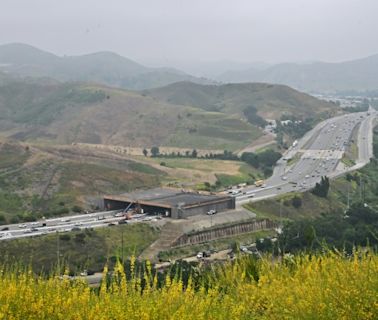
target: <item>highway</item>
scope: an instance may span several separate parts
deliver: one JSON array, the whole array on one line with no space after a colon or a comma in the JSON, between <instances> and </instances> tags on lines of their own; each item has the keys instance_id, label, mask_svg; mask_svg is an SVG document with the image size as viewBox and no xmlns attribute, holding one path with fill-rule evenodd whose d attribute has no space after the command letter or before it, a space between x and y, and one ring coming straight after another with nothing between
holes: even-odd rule
<instances>
[{"instance_id":1,"label":"highway","mask_svg":"<svg viewBox=\"0 0 378 320\"><path fill-rule=\"evenodd\" d=\"M373 140L373 123L377 115L376 111L370 108L368 112L351 113L326 120L320 123L297 142L295 146L291 147L277 163L272 175L265 183L263 187L249 186L239 189L239 193L235 195L237 207L247 202L260 200L295 191L303 191L311 189L320 180L322 176L335 177L346 172L358 169L368 163L373 154L372 144ZM34 222L0 226L0 240L5 240L80 230L87 228L96 228L114 225L125 219L119 211L106 211L102 212L83 214L50 219L46 219ZM347 167L340 161L347 147L351 142L354 128L358 128L357 142L358 146L358 158L354 167ZM148 217L143 213L132 217L127 223L137 223L143 221L157 220L156 218Z\"/></svg>"},{"instance_id":2,"label":"highway","mask_svg":"<svg viewBox=\"0 0 378 320\"><path fill-rule=\"evenodd\" d=\"M73 231L77 231L88 228L93 228L106 227L118 224L120 220L125 220L125 218L120 211L103 211L105 212L100 212L77 215L69 216L58 218L40 220L40 221L0 226L0 240L5 240L50 234L55 233L61 233ZM137 222L154 220L152 219L154 218L148 217L144 214L137 214L132 217L132 219L127 221L128 224L137 223Z\"/></svg>"},{"instance_id":3,"label":"highway","mask_svg":"<svg viewBox=\"0 0 378 320\"><path fill-rule=\"evenodd\" d=\"M320 123L313 129L306 134L296 145L291 147L277 163L272 175L265 183L262 187L249 186L242 188L236 196L237 204L240 205L252 201L256 201L277 196L277 195L295 191L305 191L314 187L317 182L320 182L322 176L327 176L333 178L350 171L358 169L362 167L368 163L373 155L372 145L373 141L373 123L378 113L370 107L368 112L351 113L326 120ZM358 129L357 141L358 149L358 158L355 165L351 167L346 167L341 160L348 145L352 143L352 134L354 129Z\"/></svg>"}]
</instances>

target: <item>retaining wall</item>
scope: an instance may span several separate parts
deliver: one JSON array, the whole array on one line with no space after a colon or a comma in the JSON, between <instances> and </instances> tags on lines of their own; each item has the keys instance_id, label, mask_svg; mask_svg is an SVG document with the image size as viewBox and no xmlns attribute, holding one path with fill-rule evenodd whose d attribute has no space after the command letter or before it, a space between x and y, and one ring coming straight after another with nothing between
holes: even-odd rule
<instances>
[{"instance_id":1,"label":"retaining wall","mask_svg":"<svg viewBox=\"0 0 378 320\"><path fill-rule=\"evenodd\" d=\"M217 239L229 237L241 234L246 233L263 230L269 230L278 227L276 223L270 220L265 219L263 220L258 220L239 223L231 225L223 226L188 234L184 234L173 243L171 247L177 247L181 246L197 244L206 242Z\"/></svg>"}]
</instances>

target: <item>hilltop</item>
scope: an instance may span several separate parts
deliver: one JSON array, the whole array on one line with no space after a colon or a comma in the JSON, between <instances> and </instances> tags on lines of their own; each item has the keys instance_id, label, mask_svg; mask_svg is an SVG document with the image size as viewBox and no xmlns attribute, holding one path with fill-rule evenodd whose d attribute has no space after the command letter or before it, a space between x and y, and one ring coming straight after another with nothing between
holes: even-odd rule
<instances>
[{"instance_id":1,"label":"hilltop","mask_svg":"<svg viewBox=\"0 0 378 320\"><path fill-rule=\"evenodd\" d=\"M263 134L261 130L238 117L221 112L209 112L199 108L189 107L167 103L145 95L142 93L112 88L94 84L76 83L60 83L56 81L47 79L28 79L10 78L6 81L0 82L0 135L10 138L25 141L45 141L63 144L69 144L77 142L142 147L163 146L171 146L175 147L232 150L243 147Z\"/></svg>"},{"instance_id":2,"label":"hilltop","mask_svg":"<svg viewBox=\"0 0 378 320\"><path fill-rule=\"evenodd\" d=\"M141 91L132 91L95 84L75 82L62 83L49 78L25 78L0 74L0 136L26 141L43 141L61 144L84 143L100 144L147 148L158 146L215 150L237 150L251 144L263 135L264 118L271 119L279 119L283 116L302 118L312 118L316 121L333 115L340 111L338 107L285 86L254 83L249 84L201 85L189 82L181 82L160 88ZM246 108L253 111L252 115L245 112Z\"/></svg>"},{"instance_id":3,"label":"hilltop","mask_svg":"<svg viewBox=\"0 0 378 320\"><path fill-rule=\"evenodd\" d=\"M0 45L0 70L12 74L30 77L47 77L62 81L71 81L92 82L129 89L142 89L146 88L157 87L184 80L203 83L208 83L209 80L194 77L183 72L172 68L152 68L144 66L136 62L112 52L99 52L78 56L65 56L61 57L26 44L16 43L11 44Z\"/></svg>"},{"instance_id":4,"label":"hilltop","mask_svg":"<svg viewBox=\"0 0 378 320\"><path fill-rule=\"evenodd\" d=\"M337 63L332 63L318 62L306 64L284 63L260 69L255 68L251 68L243 70L225 72L215 79L224 82L265 82L283 84L293 87L299 90L317 92L332 92L352 90L359 91L375 90L378 89L378 54L365 58Z\"/></svg>"},{"instance_id":5,"label":"hilltop","mask_svg":"<svg viewBox=\"0 0 378 320\"><path fill-rule=\"evenodd\" d=\"M287 86L262 83L239 83L219 85L200 85L195 83L185 82L176 83L160 88L145 90L142 92L147 95L166 102L181 105L197 107L208 111L242 115L245 108L251 106L257 109L257 113L264 118L273 119L278 119L285 114L300 117L317 117L323 113L332 114L336 113L338 110L334 105L317 99L311 96L293 89Z\"/></svg>"}]
</instances>

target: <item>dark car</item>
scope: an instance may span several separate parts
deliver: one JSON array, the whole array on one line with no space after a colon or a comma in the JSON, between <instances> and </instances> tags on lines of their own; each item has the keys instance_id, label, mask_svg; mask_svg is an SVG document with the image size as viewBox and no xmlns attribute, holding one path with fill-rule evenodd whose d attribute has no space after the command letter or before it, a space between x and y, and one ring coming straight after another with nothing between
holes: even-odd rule
<instances>
[{"instance_id":1,"label":"dark car","mask_svg":"<svg viewBox=\"0 0 378 320\"><path fill-rule=\"evenodd\" d=\"M126 220L122 220L118 221L118 223L119 225L124 224L128 224L128 221Z\"/></svg>"},{"instance_id":2,"label":"dark car","mask_svg":"<svg viewBox=\"0 0 378 320\"><path fill-rule=\"evenodd\" d=\"M203 257L210 257L211 256L211 252L209 251L204 251L203 253Z\"/></svg>"},{"instance_id":3,"label":"dark car","mask_svg":"<svg viewBox=\"0 0 378 320\"><path fill-rule=\"evenodd\" d=\"M5 227L0 230L2 231L8 231L9 229L9 227Z\"/></svg>"}]
</instances>

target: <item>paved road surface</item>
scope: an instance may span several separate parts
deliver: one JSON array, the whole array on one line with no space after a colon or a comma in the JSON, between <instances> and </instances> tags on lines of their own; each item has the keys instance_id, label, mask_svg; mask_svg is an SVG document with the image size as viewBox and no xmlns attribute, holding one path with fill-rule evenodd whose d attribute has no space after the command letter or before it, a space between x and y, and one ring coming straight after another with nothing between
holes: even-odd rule
<instances>
[{"instance_id":1,"label":"paved road surface","mask_svg":"<svg viewBox=\"0 0 378 320\"><path fill-rule=\"evenodd\" d=\"M373 155L372 145L373 133L373 123L377 115L376 111L370 108L368 112L362 112L349 114L329 119L317 125L314 129L309 132L298 142L297 146L293 147L278 161L273 173L272 177L267 180L263 188L259 188L252 186L241 189L236 198L238 205L251 201L256 201L276 196L277 195L294 191L304 191L312 188L320 180L322 176L335 177L348 171L359 169L370 161L370 159ZM349 168L344 166L340 162L346 148L351 142L353 129L359 125L358 138L358 159L355 166ZM296 155L301 157L297 162L291 164L288 160Z\"/></svg>"}]
</instances>

